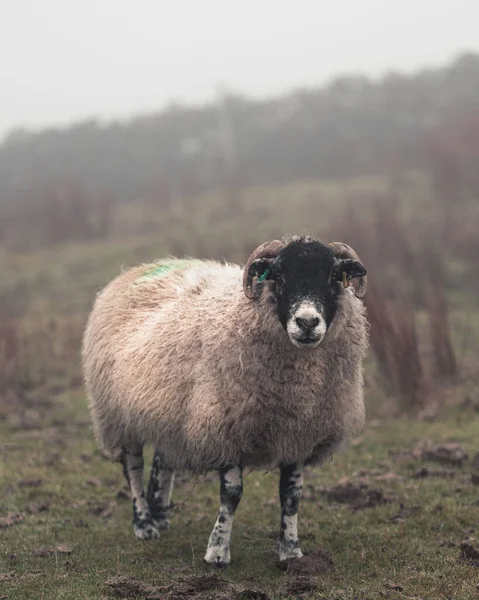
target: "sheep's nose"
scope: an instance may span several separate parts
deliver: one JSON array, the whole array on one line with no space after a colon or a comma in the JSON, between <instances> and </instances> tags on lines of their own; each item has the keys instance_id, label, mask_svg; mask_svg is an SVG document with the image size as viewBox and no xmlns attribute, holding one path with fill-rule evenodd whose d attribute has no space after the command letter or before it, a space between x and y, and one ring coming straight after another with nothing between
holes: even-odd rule
<instances>
[{"instance_id":1,"label":"sheep's nose","mask_svg":"<svg viewBox=\"0 0 479 600\"><path fill-rule=\"evenodd\" d=\"M302 329L306 331L310 331L317 327L320 321L318 317L297 317L295 320L297 325Z\"/></svg>"}]
</instances>

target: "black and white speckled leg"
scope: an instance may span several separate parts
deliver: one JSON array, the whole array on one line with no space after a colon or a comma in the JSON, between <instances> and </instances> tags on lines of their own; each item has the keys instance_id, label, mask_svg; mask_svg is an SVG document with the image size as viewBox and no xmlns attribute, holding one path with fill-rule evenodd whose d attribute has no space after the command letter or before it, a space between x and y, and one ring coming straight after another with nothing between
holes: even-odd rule
<instances>
[{"instance_id":1,"label":"black and white speckled leg","mask_svg":"<svg viewBox=\"0 0 479 600\"><path fill-rule=\"evenodd\" d=\"M204 558L205 562L216 566L220 568L227 566L230 562L230 540L234 515L243 493L242 469L240 465L235 465L224 468L220 470L220 508L218 517L213 530L210 536L206 553Z\"/></svg>"},{"instance_id":2,"label":"black and white speckled leg","mask_svg":"<svg viewBox=\"0 0 479 600\"><path fill-rule=\"evenodd\" d=\"M279 543L279 561L295 558L303 557L300 547L298 536L297 518L303 482L302 469L302 465L293 464L281 467L280 479L281 523L281 529Z\"/></svg>"},{"instance_id":3,"label":"black and white speckled leg","mask_svg":"<svg viewBox=\"0 0 479 600\"><path fill-rule=\"evenodd\" d=\"M174 471L166 467L163 462L161 454L156 450L153 460L147 494L147 498L150 511L155 527L159 530L169 529L170 523L168 519L168 510L170 506L171 495L174 479Z\"/></svg>"},{"instance_id":4,"label":"black and white speckled leg","mask_svg":"<svg viewBox=\"0 0 479 600\"><path fill-rule=\"evenodd\" d=\"M140 444L135 446L123 449L121 460L124 473L130 488L133 504L133 521L135 537L139 540L154 540L159 538L159 532L155 526L144 494L143 483L143 471L144 467L143 452L143 448Z\"/></svg>"}]
</instances>

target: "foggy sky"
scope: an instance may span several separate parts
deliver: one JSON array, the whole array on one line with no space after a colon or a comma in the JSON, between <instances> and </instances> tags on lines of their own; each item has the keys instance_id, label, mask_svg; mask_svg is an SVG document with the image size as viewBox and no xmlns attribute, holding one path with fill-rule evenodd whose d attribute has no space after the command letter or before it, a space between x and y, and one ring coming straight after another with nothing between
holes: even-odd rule
<instances>
[{"instance_id":1,"label":"foggy sky","mask_svg":"<svg viewBox=\"0 0 479 600\"><path fill-rule=\"evenodd\" d=\"M171 101L197 102L214 97L219 85L252 96L272 95L294 87L322 84L335 75L358 72L373 76L395 69L408 72L424 66L438 66L466 50L479 50L479 0L278 0L125 0L3 0L1 8L0 52L0 138L15 126L38 127L61 124L94 116L102 118L126 118L135 114L159 110Z\"/></svg>"}]
</instances>

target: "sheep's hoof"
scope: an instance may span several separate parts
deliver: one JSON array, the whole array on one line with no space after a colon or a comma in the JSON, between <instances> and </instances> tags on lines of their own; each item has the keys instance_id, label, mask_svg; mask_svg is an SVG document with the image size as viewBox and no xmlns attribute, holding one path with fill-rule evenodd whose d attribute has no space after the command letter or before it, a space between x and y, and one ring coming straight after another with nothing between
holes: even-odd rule
<instances>
[{"instance_id":1,"label":"sheep's hoof","mask_svg":"<svg viewBox=\"0 0 479 600\"><path fill-rule=\"evenodd\" d=\"M158 531L162 531L170 529L170 522L167 518L159 520L154 519L153 522L155 527Z\"/></svg>"},{"instance_id":2,"label":"sheep's hoof","mask_svg":"<svg viewBox=\"0 0 479 600\"><path fill-rule=\"evenodd\" d=\"M159 531L156 528L151 522L140 522L134 524L134 531L136 539L142 541L147 541L158 540L160 537Z\"/></svg>"},{"instance_id":3,"label":"sheep's hoof","mask_svg":"<svg viewBox=\"0 0 479 600\"><path fill-rule=\"evenodd\" d=\"M303 553L299 547L288 547L280 544L279 553L279 560L280 562L292 559L299 558L303 558Z\"/></svg>"},{"instance_id":4,"label":"sheep's hoof","mask_svg":"<svg viewBox=\"0 0 479 600\"><path fill-rule=\"evenodd\" d=\"M231 560L229 548L219 547L214 547L208 548L206 554L204 558L204 562L208 564L216 567L220 569L226 568L230 563Z\"/></svg>"}]
</instances>

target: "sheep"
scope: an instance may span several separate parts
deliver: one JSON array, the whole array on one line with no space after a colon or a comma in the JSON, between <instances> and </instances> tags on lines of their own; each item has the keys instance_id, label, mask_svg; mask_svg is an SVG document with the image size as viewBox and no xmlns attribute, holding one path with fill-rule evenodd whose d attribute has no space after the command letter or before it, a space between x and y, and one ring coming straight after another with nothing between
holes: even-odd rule
<instances>
[{"instance_id":1,"label":"sheep","mask_svg":"<svg viewBox=\"0 0 479 600\"><path fill-rule=\"evenodd\" d=\"M126 270L98 294L86 326L82 350L84 376L96 440L109 457L121 463L132 495L134 532L138 540L158 539L160 531L169 527L168 512L176 469L198 474L216 469L220 480L220 509L203 560L220 568L230 564L230 540L233 518L243 492L243 469L280 469L281 528L278 547L280 561L302 556L298 537L297 518L305 465L325 463L364 423L364 412L362 363L368 349L368 325L362 299L367 287L366 271L355 251L344 243L325 244L308 236L294 236L261 244L251 255L243 271L239 266L211 261L170 259ZM146 497L143 488L143 445L154 444L154 458Z\"/></svg>"}]
</instances>

